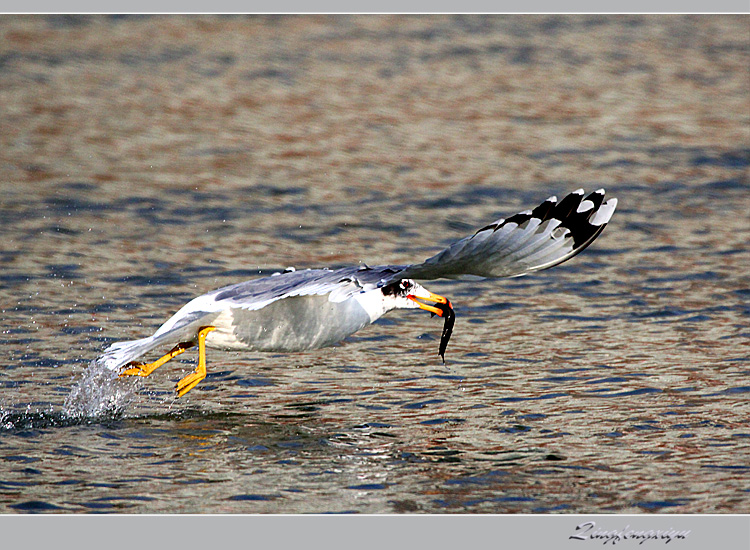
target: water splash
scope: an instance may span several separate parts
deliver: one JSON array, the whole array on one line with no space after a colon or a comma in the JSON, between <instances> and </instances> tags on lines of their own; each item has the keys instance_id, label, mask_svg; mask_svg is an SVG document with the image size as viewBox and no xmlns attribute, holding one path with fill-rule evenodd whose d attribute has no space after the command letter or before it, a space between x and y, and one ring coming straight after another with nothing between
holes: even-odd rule
<instances>
[{"instance_id":1,"label":"water splash","mask_svg":"<svg viewBox=\"0 0 750 550\"><path fill-rule=\"evenodd\" d=\"M83 373L77 385L72 388L63 405L62 414L71 419L92 419L111 418L120 414L124 409L134 398L139 381L131 377L125 379L119 378L117 372L106 367L98 359L90 362L89 366Z\"/></svg>"},{"instance_id":2,"label":"water splash","mask_svg":"<svg viewBox=\"0 0 750 550\"><path fill-rule=\"evenodd\" d=\"M90 362L88 368L83 372L79 381L71 390L65 400L62 409L57 409L51 404L45 408L36 407L28 403L23 410L23 403L15 403L9 409L0 403L0 431L38 430L46 428L105 422L122 417L125 409L135 398L140 381L132 378L122 379L118 377L117 372L107 368L98 359Z\"/></svg>"}]
</instances>

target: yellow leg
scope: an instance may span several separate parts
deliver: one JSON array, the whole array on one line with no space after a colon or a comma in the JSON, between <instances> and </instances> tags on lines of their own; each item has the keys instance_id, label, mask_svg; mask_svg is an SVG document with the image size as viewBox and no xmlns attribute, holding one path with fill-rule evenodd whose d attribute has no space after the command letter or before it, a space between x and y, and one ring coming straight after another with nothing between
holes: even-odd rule
<instances>
[{"instance_id":1,"label":"yellow leg","mask_svg":"<svg viewBox=\"0 0 750 550\"><path fill-rule=\"evenodd\" d=\"M159 367L181 353L193 346L195 344L189 343L180 343L165 355L156 361L146 364L138 362L132 362L125 366L130 367L123 371L119 375L120 377L129 376L148 376Z\"/></svg>"},{"instance_id":2,"label":"yellow leg","mask_svg":"<svg viewBox=\"0 0 750 550\"><path fill-rule=\"evenodd\" d=\"M178 393L178 397L182 397L193 388L202 380L206 377L205 339L208 333L216 329L216 327L210 326L202 328L198 333L199 357L198 365L194 371L183 378L176 384L176 389Z\"/></svg>"}]
</instances>

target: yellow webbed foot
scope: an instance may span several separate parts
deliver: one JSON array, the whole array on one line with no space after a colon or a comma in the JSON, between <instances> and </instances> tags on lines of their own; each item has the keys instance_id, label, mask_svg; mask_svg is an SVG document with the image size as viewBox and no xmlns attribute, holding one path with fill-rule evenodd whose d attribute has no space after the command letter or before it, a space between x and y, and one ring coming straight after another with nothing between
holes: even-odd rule
<instances>
[{"instance_id":1,"label":"yellow webbed foot","mask_svg":"<svg viewBox=\"0 0 750 550\"><path fill-rule=\"evenodd\" d=\"M132 362L125 366L131 367L119 373L119 377L132 376L147 376L153 371L146 369L147 365L143 363L137 362Z\"/></svg>"},{"instance_id":2,"label":"yellow webbed foot","mask_svg":"<svg viewBox=\"0 0 750 550\"><path fill-rule=\"evenodd\" d=\"M189 343L179 343L168 353L156 361L146 364L134 361L124 366L128 367L120 373L118 377L131 376L140 376L145 377L150 375L155 370L162 365L191 347L195 344Z\"/></svg>"},{"instance_id":3,"label":"yellow webbed foot","mask_svg":"<svg viewBox=\"0 0 750 550\"><path fill-rule=\"evenodd\" d=\"M202 380L206 377L205 368L203 372L194 371L183 378L176 384L176 390L178 394L178 397L182 397L184 395L192 389Z\"/></svg>"},{"instance_id":4,"label":"yellow webbed foot","mask_svg":"<svg viewBox=\"0 0 750 550\"><path fill-rule=\"evenodd\" d=\"M208 333L216 329L213 325L202 328L198 333L199 357L198 365L194 371L183 378L176 384L176 389L179 398L183 396L197 385L202 380L206 377L205 338Z\"/></svg>"}]
</instances>

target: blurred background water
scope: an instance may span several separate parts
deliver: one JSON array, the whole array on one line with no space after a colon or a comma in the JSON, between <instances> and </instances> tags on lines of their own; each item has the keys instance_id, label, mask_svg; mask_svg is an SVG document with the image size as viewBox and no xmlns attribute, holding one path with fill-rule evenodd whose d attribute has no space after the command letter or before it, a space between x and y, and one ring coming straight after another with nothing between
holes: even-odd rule
<instances>
[{"instance_id":1,"label":"blurred background water","mask_svg":"<svg viewBox=\"0 0 750 550\"><path fill-rule=\"evenodd\" d=\"M750 20L745 16L432 16L120 17L0 15L0 320L0 512L246 513L609 512L750 513L750 177ZM89 381L89 405L117 396L116 408L99 416L70 415L63 405L86 378L88 365L110 342L147 336L187 300L215 288L292 265L300 268L418 261L486 223L577 188L605 188L620 204L611 224L587 252L550 271L512 280L432 283L430 289L450 297L457 311L456 329L443 365L437 355L441 323L417 312L394 312L335 348L292 354L245 354L210 351L208 378L181 400L174 398L173 383L194 367L195 353L186 353L145 380Z\"/></svg>"}]
</instances>

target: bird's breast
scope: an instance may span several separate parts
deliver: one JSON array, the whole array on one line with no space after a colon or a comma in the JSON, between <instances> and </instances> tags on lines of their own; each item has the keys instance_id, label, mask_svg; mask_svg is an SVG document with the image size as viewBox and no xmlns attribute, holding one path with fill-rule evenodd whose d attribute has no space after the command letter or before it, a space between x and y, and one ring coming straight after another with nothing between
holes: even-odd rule
<instances>
[{"instance_id":1,"label":"bird's breast","mask_svg":"<svg viewBox=\"0 0 750 550\"><path fill-rule=\"evenodd\" d=\"M227 306L212 323L217 329L207 335L206 344L211 347L235 350L281 351L298 351L329 346L337 343L373 321L371 317L356 299L348 299L341 302L329 302L327 295L289 297L277 300L257 310L251 310L236 306Z\"/></svg>"}]
</instances>

